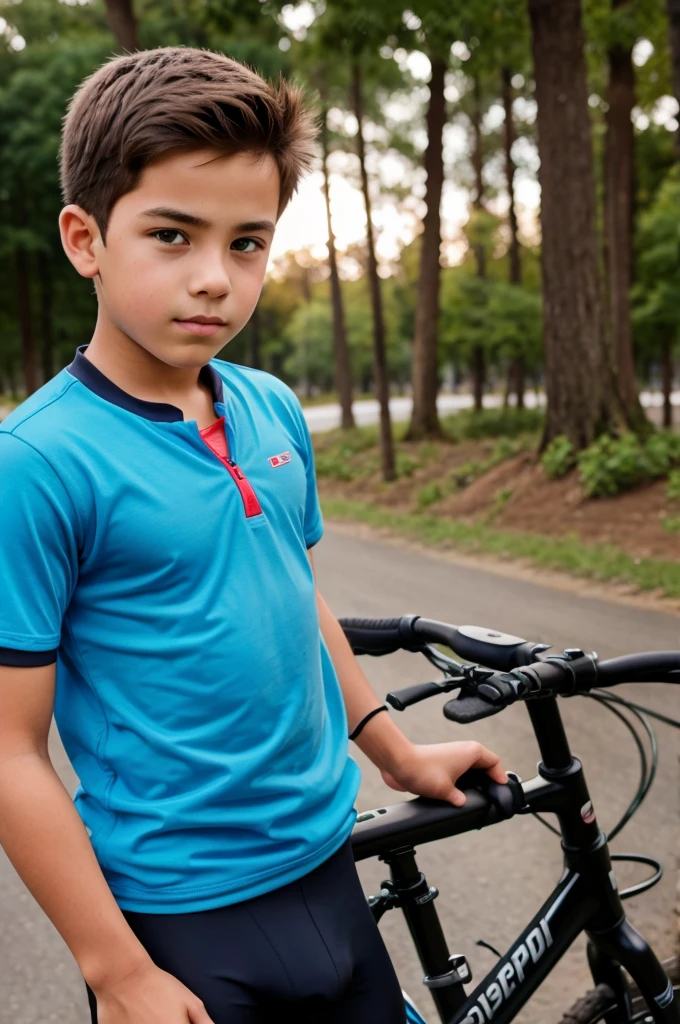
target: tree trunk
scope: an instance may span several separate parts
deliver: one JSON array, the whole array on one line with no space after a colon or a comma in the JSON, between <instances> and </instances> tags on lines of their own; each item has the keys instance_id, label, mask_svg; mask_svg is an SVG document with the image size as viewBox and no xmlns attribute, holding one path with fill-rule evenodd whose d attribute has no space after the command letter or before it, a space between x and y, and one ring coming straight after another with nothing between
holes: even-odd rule
<instances>
[{"instance_id":1,"label":"tree trunk","mask_svg":"<svg viewBox=\"0 0 680 1024\"><path fill-rule=\"evenodd\" d=\"M605 227L609 317L614 364L626 417L631 426L639 432L644 432L648 422L639 400L635 369L629 296L632 268L634 185L634 130L632 112L635 102L635 78L632 57L632 45L625 47L617 43L608 52L609 72L607 103L605 149ZM630 0L612 0L612 10L624 6Z\"/></svg>"},{"instance_id":2,"label":"tree trunk","mask_svg":"<svg viewBox=\"0 0 680 1024\"><path fill-rule=\"evenodd\" d=\"M509 280L511 284L521 284L522 276L515 193L514 180L516 168L512 156L512 147L515 140L511 78L512 76L510 68L504 67L501 72L502 82L502 94L505 114L504 129L504 147L506 184L508 195L508 216L510 232L509 261Z\"/></svg>"},{"instance_id":3,"label":"tree trunk","mask_svg":"<svg viewBox=\"0 0 680 1024\"><path fill-rule=\"evenodd\" d=\"M133 0L105 0L108 22L120 46L127 51L134 51L140 48L138 33L138 27L133 8Z\"/></svg>"},{"instance_id":4,"label":"tree trunk","mask_svg":"<svg viewBox=\"0 0 680 1024\"><path fill-rule=\"evenodd\" d=\"M473 135L474 141L472 155L472 160L475 179L475 196L473 200L473 207L477 210L483 209L484 184L483 179L483 159L481 121L481 91L479 77L474 78L474 100L472 118ZM486 355L483 346L477 345L473 348L471 364L474 404L475 412L481 412L483 408L483 396L486 373ZM477 277L486 278L486 249L483 241L479 241L474 247L477 270Z\"/></svg>"},{"instance_id":5,"label":"tree trunk","mask_svg":"<svg viewBox=\"0 0 680 1024\"><path fill-rule=\"evenodd\" d=\"M256 306L251 317L249 322L250 330L250 364L252 368L261 369L261 325L260 312L258 306Z\"/></svg>"},{"instance_id":6,"label":"tree trunk","mask_svg":"<svg viewBox=\"0 0 680 1024\"><path fill-rule=\"evenodd\" d=\"M507 363L505 385L503 400L503 409L506 410L510 407L510 396L514 388L515 366L515 362L513 358Z\"/></svg>"},{"instance_id":7,"label":"tree trunk","mask_svg":"<svg viewBox=\"0 0 680 1024\"><path fill-rule=\"evenodd\" d=\"M344 310L337 261L337 257L331 215L328 164L329 147L328 142L327 109L324 105L321 124L322 163L328 230L328 243L333 323L333 346L336 384L341 410L341 429L352 429L355 425L352 406L352 380L350 356L345 325Z\"/></svg>"},{"instance_id":8,"label":"tree trunk","mask_svg":"<svg viewBox=\"0 0 680 1024\"><path fill-rule=\"evenodd\" d=\"M389 405L389 382L387 368L384 322L381 291L376 259L368 178L365 160L365 144L363 134L362 72L358 60L354 59L352 67L352 106L358 124L357 143L361 174L362 185L367 221L368 275L373 318L375 382L377 396L380 407L380 441L383 478L388 482L395 478L395 463Z\"/></svg>"},{"instance_id":9,"label":"tree trunk","mask_svg":"<svg viewBox=\"0 0 680 1024\"><path fill-rule=\"evenodd\" d=\"M483 409L483 390L486 373L486 365L485 350L483 346L475 346L473 350L472 361L472 375L473 391L474 409L478 412Z\"/></svg>"},{"instance_id":10,"label":"tree trunk","mask_svg":"<svg viewBox=\"0 0 680 1024\"><path fill-rule=\"evenodd\" d=\"M669 24L669 35L672 64L672 72L673 92L676 100L680 105L680 0L667 0L667 4ZM676 154L680 161L680 127L675 134Z\"/></svg>"},{"instance_id":11,"label":"tree trunk","mask_svg":"<svg viewBox=\"0 0 680 1024\"><path fill-rule=\"evenodd\" d=\"M511 284L520 286L522 282L522 269L516 210L515 181L516 166L512 157L512 147L515 140L512 87L511 81L512 75L510 67L503 67L501 72L503 105L505 113L504 130L504 143L506 186L508 193L508 216L510 232L509 261L509 280ZM516 397L516 409L524 409L525 367L525 357L520 353L515 355L511 361L508 372L509 378Z\"/></svg>"},{"instance_id":12,"label":"tree trunk","mask_svg":"<svg viewBox=\"0 0 680 1024\"><path fill-rule=\"evenodd\" d=\"M595 188L580 0L529 0L536 88L541 207L546 409L546 427L543 439L544 446L559 435L566 435L578 451L588 445L601 433L621 427L622 415L605 328L598 261L595 222Z\"/></svg>"},{"instance_id":13,"label":"tree trunk","mask_svg":"<svg viewBox=\"0 0 680 1024\"><path fill-rule=\"evenodd\" d=\"M673 363L673 347L670 339L666 339L663 343L661 357L663 404L663 419L662 424L664 428L671 428L673 424L673 412L671 398L672 394L674 370Z\"/></svg>"},{"instance_id":14,"label":"tree trunk","mask_svg":"<svg viewBox=\"0 0 680 1024\"><path fill-rule=\"evenodd\" d=\"M413 410L407 438L411 440L442 436L437 409L438 372L437 341L439 314L441 226L440 209L444 176L443 153L443 132L446 116L444 89L447 64L442 59L433 57L430 86L430 96L427 114L427 130L428 142L424 162L427 177L425 201L426 209L422 242L415 322L412 381L413 393Z\"/></svg>"},{"instance_id":15,"label":"tree trunk","mask_svg":"<svg viewBox=\"0 0 680 1024\"><path fill-rule=\"evenodd\" d=\"M519 410L523 410L525 406L526 368L524 356L520 355L516 358L515 381L516 407Z\"/></svg>"},{"instance_id":16,"label":"tree trunk","mask_svg":"<svg viewBox=\"0 0 680 1024\"><path fill-rule=\"evenodd\" d=\"M32 394L37 388L37 374L35 345L31 304L30 274L28 254L24 248L18 247L15 253L16 285L17 300L20 329L23 373L26 396Z\"/></svg>"},{"instance_id":17,"label":"tree trunk","mask_svg":"<svg viewBox=\"0 0 680 1024\"><path fill-rule=\"evenodd\" d=\"M40 287L40 318L41 356L43 379L46 382L54 376L54 344L53 311L52 271L49 256L41 252L38 256L38 267Z\"/></svg>"}]
</instances>

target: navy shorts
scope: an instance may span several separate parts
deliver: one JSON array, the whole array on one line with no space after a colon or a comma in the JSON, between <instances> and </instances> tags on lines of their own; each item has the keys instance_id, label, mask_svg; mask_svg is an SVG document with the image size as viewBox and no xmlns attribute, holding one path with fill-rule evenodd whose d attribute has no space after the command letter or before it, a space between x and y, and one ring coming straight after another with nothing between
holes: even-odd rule
<instances>
[{"instance_id":1,"label":"navy shorts","mask_svg":"<svg viewBox=\"0 0 680 1024\"><path fill-rule=\"evenodd\" d=\"M405 1024L405 1009L399 982L362 890L348 839L328 860L301 879L256 898L217 909L183 914L156 914L122 911L127 921L156 965L176 977L203 1001L214 1024L298 1024ZM95 996L87 988L93 1024L97 1022Z\"/></svg>"}]
</instances>

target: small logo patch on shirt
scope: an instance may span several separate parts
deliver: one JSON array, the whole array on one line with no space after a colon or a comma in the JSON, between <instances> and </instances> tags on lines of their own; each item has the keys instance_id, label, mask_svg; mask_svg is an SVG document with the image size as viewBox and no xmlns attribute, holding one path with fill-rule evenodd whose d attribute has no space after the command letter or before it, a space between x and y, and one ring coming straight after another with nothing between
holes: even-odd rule
<instances>
[{"instance_id":1,"label":"small logo patch on shirt","mask_svg":"<svg viewBox=\"0 0 680 1024\"><path fill-rule=\"evenodd\" d=\"M268 461L273 468L277 468L291 461L291 456L289 451L287 451L277 455L271 456Z\"/></svg>"}]
</instances>

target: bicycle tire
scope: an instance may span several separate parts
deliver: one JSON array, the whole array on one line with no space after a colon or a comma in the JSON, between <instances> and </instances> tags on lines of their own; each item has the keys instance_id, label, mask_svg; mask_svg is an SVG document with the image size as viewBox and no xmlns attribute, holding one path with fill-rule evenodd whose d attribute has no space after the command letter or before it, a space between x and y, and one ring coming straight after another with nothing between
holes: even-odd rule
<instances>
[{"instance_id":1,"label":"bicycle tire","mask_svg":"<svg viewBox=\"0 0 680 1024\"><path fill-rule=\"evenodd\" d=\"M597 987L589 991L572 1005L569 1011L562 1017L560 1024L597 1024L602 1020L605 1013L610 1011L615 1004L615 995L611 988L605 985L598 985Z\"/></svg>"},{"instance_id":2,"label":"bicycle tire","mask_svg":"<svg viewBox=\"0 0 680 1024\"><path fill-rule=\"evenodd\" d=\"M606 985L599 985L587 993L573 1005L571 1009L561 1019L560 1024L600 1024L604 1019L604 1015L614 1009L616 1004L615 996L612 990ZM675 957L664 962L663 966L673 984L677 999L680 992L680 957ZM631 989L631 996L634 1014L642 1019L648 1010L648 1005L641 995L637 986L633 985Z\"/></svg>"}]
</instances>

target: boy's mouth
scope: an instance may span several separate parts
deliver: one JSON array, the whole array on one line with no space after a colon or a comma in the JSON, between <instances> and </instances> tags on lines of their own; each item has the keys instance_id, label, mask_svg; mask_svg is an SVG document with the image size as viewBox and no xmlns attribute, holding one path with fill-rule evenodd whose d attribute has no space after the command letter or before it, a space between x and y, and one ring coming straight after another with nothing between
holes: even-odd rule
<instances>
[{"instance_id":1,"label":"boy's mouth","mask_svg":"<svg viewBox=\"0 0 680 1024\"><path fill-rule=\"evenodd\" d=\"M218 317L209 317L201 315L185 319L176 318L174 321L181 328L189 333L197 335L206 336L214 334L221 329L226 326L226 323Z\"/></svg>"}]
</instances>

